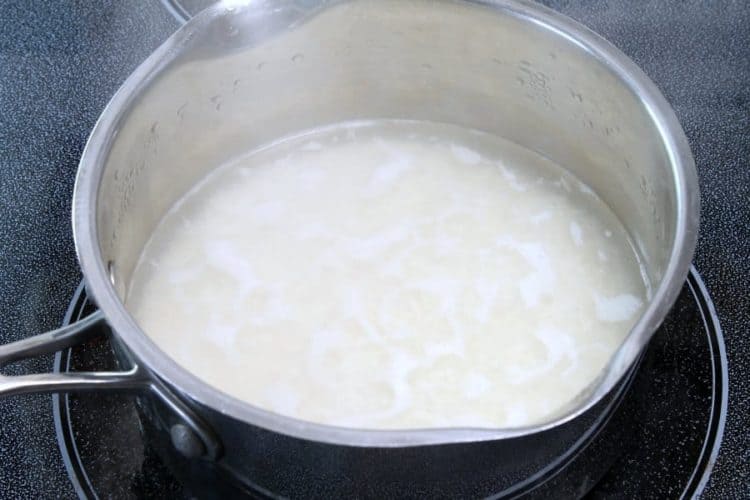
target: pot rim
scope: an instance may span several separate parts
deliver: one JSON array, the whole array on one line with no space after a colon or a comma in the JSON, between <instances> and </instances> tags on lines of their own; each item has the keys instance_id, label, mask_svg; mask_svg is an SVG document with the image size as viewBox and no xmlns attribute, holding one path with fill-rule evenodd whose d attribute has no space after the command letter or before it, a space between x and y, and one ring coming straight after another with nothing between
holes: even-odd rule
<instances>
[{"instance_id":1,"label":"pot rim","mask_svg":"<svg viewBox=\"0 0 750 500\"><path fill-rule=\"evenodd\" d=\"M670 163L676 194L676 229L668 264L663 277L642 315L599 377L569 411L543 424L512 428L489 429L475 428L452 428L397 430L372 430L340 427L308 422L267 411L224 393L200 379L163 352L140 328L124 307L112 283L98 243L96 204L105 161L121 120L130 106L160 71L172 62L194 33L206 29L217 16L231 15L238 3L225 0L203 11L174 33L132 73L107 105L91 133L81 158L75 184L72 213L74 240L87 288L116 334L145 368L192 400L246 423L298 438L339 445L378 447L399 447L499 440L534 434L557 427L581 415L604 397L627 372L671 308L686 279L696 244L699 220L699 198L697 173L687 140L672 109L653 82L629 58L600 36L572 19L528 0L462 0L470 4L486 6L536 25L568 40L595 58L617 77L638 97L658 130ZM325 5L337 5L340 1L324 2Z\"/></svg>"}]
</instances>

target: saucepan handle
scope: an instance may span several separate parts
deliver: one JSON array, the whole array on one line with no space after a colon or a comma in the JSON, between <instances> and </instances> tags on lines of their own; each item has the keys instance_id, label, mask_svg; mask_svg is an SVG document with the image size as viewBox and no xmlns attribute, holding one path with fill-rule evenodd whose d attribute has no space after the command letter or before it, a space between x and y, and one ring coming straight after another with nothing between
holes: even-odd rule
<instances>
[{"instance_id":1,"label":"saucepan handle","mask_svg":"<svg viewBox=\"0 0 750 500\"><path fill-rule=\"evenodd\" d=\"M108 372L50 373L14 376L0 374L0 397L29 393L50 392L54 393L102 390L108 391L121 390L147 391L159 398L178 418L179 422L170 429L173 445L183 454L191 458L204 457L215 459L221 454L221 448L218 438L203 420L185 403L160 381L152 377L135 362L131 362L131 366L127 370ZM58 351L80 344L107 331L104 327L106 319L101 311L97 311L76 322L48 332L0 346L0 369L12 362Z\"/></svg>"},{"instance_id":2,"label":"saucepan handle","mask_svg":"<svg viewBox=\"0 0 750 500\"><path fill-rule=\"evenodd\" d=\"M148 388L151 380L144 375L138 365L134 364L129 370L114 372L83 372L79 373L39 374L16 376L0 375L0 397L26 393L82 391L105 389L106 390L127 390ZM99 310L89 316L75 323L38 335L0 346L0 368L14 361L51 353L82 343L100 334L104 316Z\"/></svg>"}]
</instances>

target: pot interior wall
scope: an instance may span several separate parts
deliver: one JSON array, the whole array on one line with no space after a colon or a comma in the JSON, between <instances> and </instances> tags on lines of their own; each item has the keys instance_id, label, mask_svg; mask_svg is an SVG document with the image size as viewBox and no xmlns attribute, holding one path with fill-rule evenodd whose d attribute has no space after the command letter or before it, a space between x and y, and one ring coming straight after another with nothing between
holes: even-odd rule
<instances>
[{"instance_id":1,"label":"pot interior wall","mask_svg":"<svg viewBox=\"0 0 750 500\"><path fill-rule=\"evenodd\" d=\"M228 160L281 137L326 124L348 120L383 118L426 120L451 123L494 133L554 160L592 187L624 223L639 250L652 284L657 285L667 264L675 231L676 205L675 182L660 132L639 97L614 72L582 46L542 24L519 16L510 9L465 2L416 0L357 0L349 2L329 2L313 13L296 7L303 2L276 2L272 11L256 5L222 16L199 19L204 25L190 39L176 34L178 49L158 53L171 62L144 86L118 124L118 133L112 142L100 186L97 209L99 241L105 261L112 261L114 277L121 299L142 247L166 210L205 174Z\"/></svg>"}]
</instances>

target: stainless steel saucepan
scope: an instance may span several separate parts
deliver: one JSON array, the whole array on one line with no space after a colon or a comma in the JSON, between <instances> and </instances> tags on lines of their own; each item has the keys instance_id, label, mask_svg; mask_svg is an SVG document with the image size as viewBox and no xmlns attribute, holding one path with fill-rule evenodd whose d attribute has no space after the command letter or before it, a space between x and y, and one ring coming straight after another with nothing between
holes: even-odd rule
<instances>
[{"instance_id":1,"label":"stainless steel saucepan","mask_svg":"<svg viewBox=\"0 0 750 500\"><path fill-rule=\"evenodd\" d=\"M349 1L257 0L219 3L189 21L138 68L115 95L94 128L80 162L73 203L74 238L88 291L100 310L76 325L0 347L0 363L68 347L91 335L93 325L108 325L123 372L1 376L0 396L27 392L125 389L143 391L143 418L169 461L196 478L206 470L251 489L286 496L469 496L522 493L551 472L550 463L577 450L617 404L639 355L671 307L686 278L696 242L699 208L696 172L685 136L668 104L648 77L620 52L588 29L546 8L521 0L353 0ZM137 325L122 302L140 251L166 210L210 170L247 151L293 132L342 121L377 118L408 119L450 123L494 133L554 160L592 187L621 220L635 243L653 287L652 297L637 323L597 380L563 413L543 425L506 429L451 429L377 431L319 425L274 414L220 392L168 357Z\"/></svg>"}]
</instances>

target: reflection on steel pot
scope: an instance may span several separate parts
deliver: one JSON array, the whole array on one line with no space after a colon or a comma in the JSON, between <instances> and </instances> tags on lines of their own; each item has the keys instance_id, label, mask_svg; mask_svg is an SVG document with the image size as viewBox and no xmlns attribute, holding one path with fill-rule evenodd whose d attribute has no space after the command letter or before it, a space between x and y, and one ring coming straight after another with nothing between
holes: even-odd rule
<instances>
[{"instance_id":1,"label":"reflection on steel pot","mask_svg":"<svg viewBox=\"0 0 750 500\"><path fill-rule=\"evenodd\" d=\"M686 278L696 240L698 221L697 178L687 142L668 104L645 75L617 50L585 28L549 10L524 1L390 0L317 1L279 0L274 2L218 3L188 22L133 73L109 104L92 133L81 160L73 202L75 242L88 289L100 308L94 317L61 330L0 347L0 363L67 347L90 335L92 324L107 324L126 372L42 375L0 378L0 393L112 389L147 390L158 397L142 399L146 432L162 446L166 459L195 478L209 477L284 496L470 496L526 492L559 468L560 458L575 452L607 418L626 386L641 351L668 311ZM170 359L140 330L121 302L140 251L166 210L213 167L279 137L329 123L372 118L411 119L451 123L500 135L565 166L597 192L624 224L639 251L654 291L651 301L600 377L557 419L538 426L508 429L449 429L373 431L317 425L273 414L219 392Z\"/></svg>"}]
</instances>

